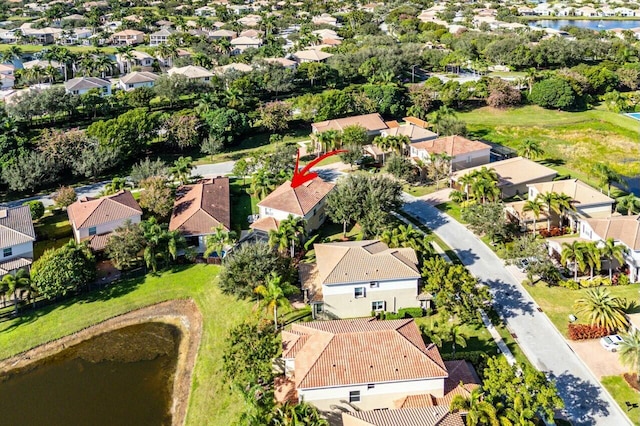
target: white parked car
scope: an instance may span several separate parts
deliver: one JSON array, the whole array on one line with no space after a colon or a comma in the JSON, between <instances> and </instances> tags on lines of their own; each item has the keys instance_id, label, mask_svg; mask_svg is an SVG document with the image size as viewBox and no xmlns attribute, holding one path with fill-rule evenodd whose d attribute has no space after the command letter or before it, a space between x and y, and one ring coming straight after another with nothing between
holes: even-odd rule
<instances>
[{"instance_id":1,"label":"white parked car","mask_svg":"<svg viewBox=\"0 0 640 426\"><path fill-rule=\"evenodd\" d=\"M600 339L600 342L603 347L608 351L612 352L616 352L619 344L624 340L618 335L616 334L612 335L606 336Z\"/></svg>"}]
</instances>

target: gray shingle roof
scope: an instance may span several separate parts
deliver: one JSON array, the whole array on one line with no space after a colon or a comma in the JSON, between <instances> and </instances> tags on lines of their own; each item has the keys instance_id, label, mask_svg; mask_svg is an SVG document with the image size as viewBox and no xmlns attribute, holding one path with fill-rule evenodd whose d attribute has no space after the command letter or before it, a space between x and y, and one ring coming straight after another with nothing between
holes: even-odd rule
<instances>
[{"instance_id":1,"label":"gray shingle roof","mask_svg":"<svg viewBox=\"0 0 640 426\"><path fill-rule=\"evenodd\" d=\"M63 84L68 91L79 90L83 90L87 89L100 88L110 86L110 82L99 78L93 77L78 77L69 80Z\"/></svg>"},{"instance_id":2,"label":"gray shingle roof","mask_svg":"<svg viewBox=\"0 0 640 426\"><path fill-rule=\"evenodd\" d=\"M4 208L0 207L0 248L4 248L13 246L31 241L35 241L35 233L31 216L30 210L28 206L22 206L11 208Z\"/></svg>"}]
</instances>

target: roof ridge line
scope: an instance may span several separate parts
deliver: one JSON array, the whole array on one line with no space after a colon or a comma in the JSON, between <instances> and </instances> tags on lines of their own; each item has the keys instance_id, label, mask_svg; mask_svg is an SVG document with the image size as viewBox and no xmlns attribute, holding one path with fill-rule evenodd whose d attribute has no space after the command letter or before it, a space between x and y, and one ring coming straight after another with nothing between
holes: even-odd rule
<instances>
[{"instance_id":1,"label":"roof ridge line","mask_svg":"<svg viewBox=\"0 0 640 426\"><path fill-rule=\"evenodd\" d=\"M309 375L310 371L312 371L313 367L317 364L324 351L335 337L336 337L336 333L327 332L325 333L331 334L331 336L321 350L317 352L317 356L315 358L314 363L310 364L305 375L300 379L298 387L300 384L301 386L304 381ZM302 349L300 350L304 349L304 344ZM305 346L307 342L305 342ZM312 335L309 336L312 337Z\"/></svg>"},{"instance_id":2,"label":"roof ridge line","mask_svg":"<svg viewBox=\"0 0 640 426\"><path fill-rule=\"evenodd\" d=\"M35 238L30 235L24 233L15 229L14 229L2 224L0 224L0 227L2 227L8 230L24 236L29 238L33 238L35 241Z\"/></svg>"},{"instance_id":3,"label":"roof ridge line","mask_svg":"<svg viewBox=\"0 0 640 426\"><path fill-rule=\"evenodd\" d=\"M399 327L394 330L399 334L400 334L409 345L414 348L422 354L426 356L429 360L445 373L446 373L448 377L448 371L445 366L444 368L439 365L439 363L434 360L428 353L429 348L428 348L426 344L425 343L425 348L428 352L424 352L410 340L402 333L398 331L400 327ZM403 327L407 324L413 320L408 318L407 323L406 323L401 326Z\"/></svg>"}]
</instances>

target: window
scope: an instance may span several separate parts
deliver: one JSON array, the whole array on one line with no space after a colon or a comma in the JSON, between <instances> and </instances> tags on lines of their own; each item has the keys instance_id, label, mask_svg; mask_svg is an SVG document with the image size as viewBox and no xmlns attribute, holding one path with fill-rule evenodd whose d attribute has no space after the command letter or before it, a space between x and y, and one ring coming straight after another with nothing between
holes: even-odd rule
<instances>
[{"instance_id":1,"label":"window","mask_svg":"<svg viewBox=\"0 0 640 426\"><path fill-rule=\"evenodd\" d=\"M351 403L360 402L360 391L350 391L349 394L349 402Z\"/></svg>"},{"instance_id":2,"label":"window","mask_svg":"<svg viewBox=\"0 0 640 426\"><path fill-rule=\"evenodd\" d=\"M363 287L356 287L354 290L354 297L356 298L360 298L365 297L365 288Z\"/></svg>"},{"instance_id":3,"label":"window","mask_svg":"<svg viewBox=\"0 0 640 426\"><path fill-rule=\"evenodd\" d=\"M372 310L375 311L379 311L384 310L385 301L375 301L373 302L372 303Z\"/></svg>"},{"instance_id":4,"label":"window","mask_svg":"<svg viewBox=\"0 0 640 426\"><path fill-rule=\"evenodd\" d=\"M379 288L379 282L375 281L371 281L373 282L370 282L370 288Z\"/></svg>"},{"instance_id":5,"label":"window","mask_svg":"<svg viewBox=\"0 0 640 426\"><path fill-rule=\"evenodd\" d=\"M12 255L12 247L8 247L10 248L4 248L3 251L3 257L8 257Z\"/></svg>"},{"instance_id":6,"label":"window","mask_svg":"<svg viewBox=\"0 0 640 426\"><path fill-rule=\"evenodd\" d=\"M97 231L96 227L90 227L89 230L89 234L90 236L95 235L96 235Z\"/></svg>"},{"instance_id":7,"label":"window","mask_svg":"<svg viewBox=\"0 0 640 426\"><path fill-rule=\"evenodd\" d=\"M266 216L270 216L273 215L273 210L270 208L265 208L265 214Z\"/></svg>"},{"instance_id":8,"label":"window","mask_svg":"<svg viewBox=\"0 0 640 426\"><path fill-rule=\"evenodd\" d=\"M375 388L375 384L368 384L367 387L367 389L373 389Z\"/></svg>"}]
</instances>

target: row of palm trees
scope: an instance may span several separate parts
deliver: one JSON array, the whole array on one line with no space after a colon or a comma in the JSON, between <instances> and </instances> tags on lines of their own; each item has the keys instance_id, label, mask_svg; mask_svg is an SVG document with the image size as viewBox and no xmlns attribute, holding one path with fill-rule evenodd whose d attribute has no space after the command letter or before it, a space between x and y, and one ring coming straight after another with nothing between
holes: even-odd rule
<instances>
[{"instance_id":1,"label":"row of palm trees","mask_svg":"<svg viewBox=\"0 0 640 426\"><path fill-rule=\"evenodd\" d=\"M462 176L458 179L458 183L463 186L463 191L456 190L451 193L450 198L454 201L459 203L465 200L469 201L470 196L484 204L488 201L493 202L500 200L501 191L498 187L498 182L499 178L495 170L485 167L473 171Z\"/></svg>"},{"instance_id":2,"label":"row of palm trees","mask_svg":"<svg viewBox=\"0 0 640 426\"><path fill-rule=\"evenodd\" d=\"M533 199L526 200L523 206L523 212L531 212L533 216L533 231L535 234L537 227L537 221L543 212L547 215L547 230L550 231L551 227L551 214L554 212L559 215L563 215L568 211L575 211L575 207L573 205L573 200L569 195L555 192L547 192L543 194L539 194Z\"/></svg>"},{"instance_id":3,"label":"row of palm trees","mask_svg":"<svg viewBox=\"0 0 640 426\"><path fill-rule=\"evenodd\" d=\"M562 244L561 261L565 266L573 265L574 279L577 281L578 271L584 271L588 268L590 271L590 278L594 277L594 271L599 271L601 268L601 262L602 258L608 260L609 264L609 279L612 279L612 264L615 259L622 265L627 251L626 246L619 244L615 244L613 237L606 240L585 242L581 241L574 241L570 244L566 242Z\"/></svg>"},{"instance_id":4,"label":"row of palm trees","mask_svg":"<svg viewBox=\"0 0 640 426\"><path fill-rule=\"evenodd\" d=\"M5 275L0 282L0 296L3 302L3 307L6 307L7 299L13 297L14 309L14 314L18 314L18 307L19 301L18 292L26 291L27 298L34 301L37 296L37 289L32 285L29 273L24 269L19 269L15 275L11 274Z\"/></svg>"}]
</instances>

